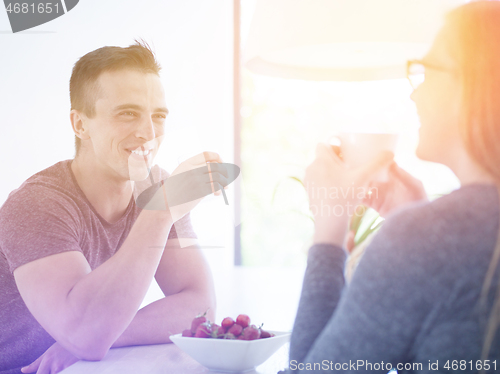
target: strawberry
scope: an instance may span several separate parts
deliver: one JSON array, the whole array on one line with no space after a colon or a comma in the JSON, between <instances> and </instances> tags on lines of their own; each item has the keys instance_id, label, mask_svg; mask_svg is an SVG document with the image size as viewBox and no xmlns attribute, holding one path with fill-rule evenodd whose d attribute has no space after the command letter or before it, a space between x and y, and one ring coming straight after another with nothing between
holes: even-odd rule
<instances>
[{"instance_id":1,"label":"strawberry","mask_svg":"<svg viewBox=\"0 0 500 374\"><path fill-rule=\"evenodd\" d=\"M193 335L190 329L185 329L184 331L183 329L182 336L185 337L192 337L194 334Z\"/></svg>"},{"instance_id":2,"label":"strawberry","mask_svg":"<svg viewBox=\"0 0 500 374\"><path fill-rule=\"evenodd\" d=\"M249 316L243 314L239 314L236 320L236 324L240 325L243 328L245 328L249 326L250 322L250 320Z\"/></svg>"},{"instance_id":3,"label":"strawberry","mask_svg":"<svg viewBox=\"0 0 500 374\"><path fill-rule=\"evenodd\" d=\"M198 326L194 335L195 337L204 338L210 338L212 335L212 326L210 322L209 321L201 323L199 326Z\"/></svg>"},{"instance_id":4,"label":"strawberry","mask_svg":"<svg viewBox=\"0 0 500 374\"><path fill-rule=\"evenodd\" d=\"M197 329L199 325L207 321L205 316L207 315L208 309L206 310L204 314L201 314L195 317L192 322L191 327L191 331L193 335L195 334Z\"/></svg>"},{"instance_id":5,"label":"strawberry","mask_svg":"<svg viewBox=\"0 0 500 374\"><path fill-rule=\"evenodd\" d=\"M221 324L221 325L224 329L225 333L226 332L235 324L235 322L231 317L228 317L224 318Z\"/></svg>"},{"instance_id":6,"label":"strawberry","mask_svg":"<svg viewBox=\"0 0 500 374\"><path fill-rule=\"evenodd\" d=\"M212 333L211 337L214 338L221 338L224 336L225 332L222 326L220 326L216 324L212 324Z\"/></svg>"},{"instance_id":7,"label":"strawberry","mask_svg":"<svg viewBox=\"0 0 500 374\"><path fill-rule=\"evenodd\" d=\"M255 340L260 338L260 331L255 325L251 325L251 326L246 327L243 331L241 335L244 337L244 340Z\"/></svg>"},{"instance_id":8,"label":"strawberry","mask_svg":"<svg viewBox=\"0 0 500 374\"><path fill-rule=\"evenodd\" d=\"M275 336L275 334L273 333L268 332L263 330L261 330L260 338L263 339L263 338L267 338Z\"/></svg>"},{"instance_id":9,"label":"strawberry","mask_svg":"<svg viewBox=\"0 0 500 374\"><path fill-rule=\"evenodd\" d=\"M236 337L240 335L243 329L240 324L234 324L232 327L231 326L227 332L232 334Z\"/></svg>"},{"instance_id":10,"label":"strawberry","mask_svg":"<svg viewBox=\"0 0 500 374\"><path fill-rule=\"evenodd\" d=\"M260 339L267 338L275 336L275 334L273 333L271 333L262 329L263 323L259 326L260 335Z\"/></svg>"}]
</instances>

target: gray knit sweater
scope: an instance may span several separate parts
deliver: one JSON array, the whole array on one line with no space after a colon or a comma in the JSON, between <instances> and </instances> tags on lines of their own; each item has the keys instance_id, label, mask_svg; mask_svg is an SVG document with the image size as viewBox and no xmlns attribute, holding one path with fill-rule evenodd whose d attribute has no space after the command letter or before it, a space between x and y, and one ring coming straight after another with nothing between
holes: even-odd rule
<instances>
[{"instance_id":1,"label":"gray knit sweater","mask_svg":"<svg viewBox=\"0 0 500 374\"><path fill-rule=\"evenodd\" d=\"M346 255L341 248L326 244L318 244L310 248L302 292L291 339L290 352L290 370L297 373L324 372L345 373L349 372L386 373L393 367L399 372L428 373L477 373L479 368L485 321L484 308L478 307L479 295L495 245L499 224L499 203L496 189L493 185L474 184L466 186L430 203L418 203L390 215L367 249L349 285L345 287L343 272ZM498 332L489 356L490 372L500 372L500 337ZM499 281L500 270L496 271L490 295L489 310Z\"/></svg>"}]
</instances>

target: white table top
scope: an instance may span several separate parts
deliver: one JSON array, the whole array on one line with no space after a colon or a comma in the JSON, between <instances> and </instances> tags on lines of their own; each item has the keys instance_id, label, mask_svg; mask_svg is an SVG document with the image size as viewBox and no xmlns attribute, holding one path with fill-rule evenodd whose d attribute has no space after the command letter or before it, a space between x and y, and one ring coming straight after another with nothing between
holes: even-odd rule
<instances>
[{"instance_id":1,"label":"white table top","mask_svg":"<svg viewBox=\"0 0 500 374\"><path fill-rule=\"evenodd\" d=\"M117 373L122 374L164 374L177 373L181 374L219 373L206 368L197 362L173 344L163 344L161 345L156 345L129 347L111 349L103 360L98 362L80 361L62 371L61 374L113 374ZM287 362L289 349L289 343L286 343L268 360L253 371L245 372L247 374L275 374L288 366Z\"/></svg>"},{"instance_id":2,"label":"white table top","mask_svg":"<svg viewBox=\"0 0 500 374\"><path fill-rule=\"evenodd\" d=\"M244 313L249 315L255 324L265 323L265 329L280 331L291 331L295 316L301 288L303 273L303 269L289 269L232 267L224 269L212 269L213 273L217 297L217 321L227 316L236 318L237 314ZM112 374L116 373L125 374L150 374L180 373L184 374L199 373L214 373L201 365L173 344L140 346L111 349L103 360L96 362L80 361L61 372L63 374ZM286 343L268 360L253 371L246 373L275 374L288 366L289 343ZM154 285L146 297L148 303L154 301L163 296Z\"/></svg>"}]
</instances>

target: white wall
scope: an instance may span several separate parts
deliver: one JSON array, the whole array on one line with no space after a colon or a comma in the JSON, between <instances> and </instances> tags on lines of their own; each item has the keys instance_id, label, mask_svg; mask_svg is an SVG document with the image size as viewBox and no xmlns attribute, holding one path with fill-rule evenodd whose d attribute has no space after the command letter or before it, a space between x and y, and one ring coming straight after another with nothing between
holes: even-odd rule
<instances>
[{"instance_id":1,"label":"white wall","mask_svg":"<svg viewBox=\"0 0 500 374\"><path fill-rule=\"evenodd\" d=\"M152 45L163 68L162 78L167 94L167 102L170 112L168 121L169 131L157 159L158 164L172 172L180 156L206 150L213 150L220 153L226 162L233 161L232 96L232 61L233 25L231 0L105 0L81 0L76 7L65 15L48 23L20 33L12 34L6 12L0 8L0 129L0 205L4 202L9 192L16 188L29 176L61 160L72 158L74 154L73 135L69 120L69 80L72 68L77 59L90 51L106 45L129 46L135 38L143 38ZM203 203L193 214L193 222L203 244L210 246L225 245L225 251L212 249L224 262L232 263L232 222L227 209L217 209L221 205L214 201ZM220 218L214 220L209 214L219 214Z\"/></svg>"}]
</instances>

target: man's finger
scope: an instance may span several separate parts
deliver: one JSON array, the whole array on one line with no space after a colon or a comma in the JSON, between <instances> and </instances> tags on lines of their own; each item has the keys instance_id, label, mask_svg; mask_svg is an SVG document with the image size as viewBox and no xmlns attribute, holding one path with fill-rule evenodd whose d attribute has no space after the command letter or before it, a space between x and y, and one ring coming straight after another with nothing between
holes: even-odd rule
<instances>
[{"instance_id":1,"label":"man's finger","mask_svg":"<svg viewBox=\"0 0 500 374\"><path fill-rule=\"evenodd\" d=\"M188 164L195 167L198 166L202 166L206 165L207 162L222 162L222 160L219 154L215 152L205 151L203 152L195 155L184 161L190 163Z\"/></svg>"},{"instance_id":2,"label":"man's finger","mask_svg":"<svg viewBox=\"0 0 500 374\"><path fill-rule=\"evenodd\" d=\"M218 162L222 163L223 162L219 154L215 152L205 151L203 154L205 161L206 162Z\"/></svg>"}]
</instances>

